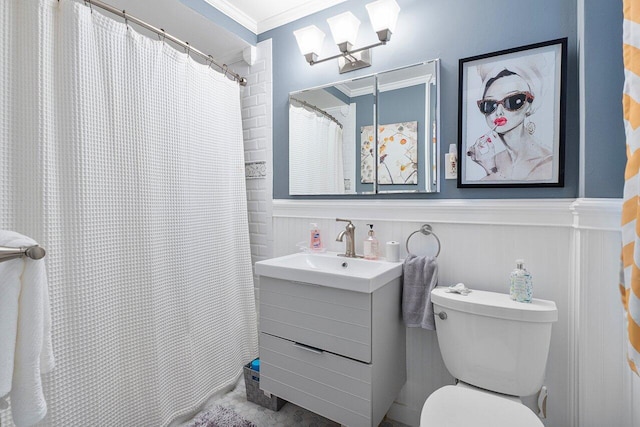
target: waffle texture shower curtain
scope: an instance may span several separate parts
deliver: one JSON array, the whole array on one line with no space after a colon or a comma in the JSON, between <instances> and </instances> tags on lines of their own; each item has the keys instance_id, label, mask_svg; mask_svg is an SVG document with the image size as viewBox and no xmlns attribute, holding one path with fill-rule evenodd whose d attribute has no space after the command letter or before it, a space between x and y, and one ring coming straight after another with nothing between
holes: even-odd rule
<instances>
[{"instance_id":1,"label":"waffle texture shower curtain","mask_svg":"<svg viewBox=\"0 0 640 427\"><path fill-rule=\"evenodd\" d=\"M165 426L175 417L193 409L238 376L244 364L257 354L256 320L247 218L239 85L162 42L141 35L86 5L69 0L3 0L0 4L0 227L32 236L48 249L47 259L56 370L44 376L44 393L49 409L43 425L60 426ZM0 410L0 425L10 426L10 410Z\"/></svg>"},{"instance_id":2,"label":"waffle texture shower curtain","mask_svg":"<svg viewBox=\"0 0 640 427\"><path fill-rule=\"evenodd\" d=\"M290 159L297 159L290 163L289 182L290 194L345 194L343 155L343 135L342 128L332 120L301 107L290 105L289 110L289 121Z\"/></svg>"}]
</instances>

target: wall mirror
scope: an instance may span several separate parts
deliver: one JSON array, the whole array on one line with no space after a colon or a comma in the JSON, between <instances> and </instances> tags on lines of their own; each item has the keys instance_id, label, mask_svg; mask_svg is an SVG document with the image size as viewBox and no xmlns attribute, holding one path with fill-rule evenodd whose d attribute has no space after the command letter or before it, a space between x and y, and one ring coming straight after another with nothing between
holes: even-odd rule
<instances>
[{"instance_id":1,"label":"wall mirror","mask_svg":"<svg viewBox=\"0 0 640 427\"><path fill-rule=\"evenodd\" d=\"M289 99L289 195L320 195L433 192L438 191L438 174L439 86L438 82L439 60L432 60L367 76L291 93Z\"/></svg>"}]
</instances>

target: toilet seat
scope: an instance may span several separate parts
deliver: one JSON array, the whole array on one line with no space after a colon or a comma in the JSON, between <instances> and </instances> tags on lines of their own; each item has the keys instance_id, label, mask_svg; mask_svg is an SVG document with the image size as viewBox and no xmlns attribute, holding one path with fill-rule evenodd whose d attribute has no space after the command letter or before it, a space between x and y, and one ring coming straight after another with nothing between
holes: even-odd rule
<instances>
[{"instance_id":1,"label":"toilet seat","mask_svg":"<svg viewBox=\"0 0 640 427\"><path fill-rule=\"evenodd\" d=\"M476 388L460 382L457 386L446 386L439 389L430 395L423 406L420 421L420 427L512 427L516 425L520 427L540 427L544 425L533 412L516 398L498 394Z\"/></svg>"}]
</instances>

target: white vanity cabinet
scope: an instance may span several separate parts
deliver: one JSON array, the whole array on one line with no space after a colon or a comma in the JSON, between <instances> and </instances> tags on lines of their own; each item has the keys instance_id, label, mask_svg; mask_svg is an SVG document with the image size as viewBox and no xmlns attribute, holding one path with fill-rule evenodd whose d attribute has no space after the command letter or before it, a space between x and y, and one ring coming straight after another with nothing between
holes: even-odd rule
<instances>
[{"instance_id":1,"label":"white vanity cabinet","mask_svg":"<svg viewBox=\"0 0 640 427\"><path fill-rule=\"evenodd\" d=\"M378 426L406 381L406 358L405 329L401 317L401 284L399 276L369 292L361 292L321 285L260 276L260 316L259 320L261 372L260 385L261 389L346 426Z\"/></svg>"}]
</instances>

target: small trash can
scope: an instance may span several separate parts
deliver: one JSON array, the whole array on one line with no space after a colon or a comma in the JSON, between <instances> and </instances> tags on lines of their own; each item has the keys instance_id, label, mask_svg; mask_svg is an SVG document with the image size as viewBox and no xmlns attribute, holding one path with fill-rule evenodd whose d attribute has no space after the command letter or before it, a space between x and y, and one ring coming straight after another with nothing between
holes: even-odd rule
<instances>
[{"instance_id":1,"label":"small trash can","mask_svg":"<svg viewBox=\"0 0 640 427\"><path fill-rule=\"evenodd\" d=\"M260 384L259 359L256 359L244 366L244 376L247 400L274 411L279 411L287 401L278 397L273 395L269 396L260 389Z\"/></svg>"}]
</instances>

